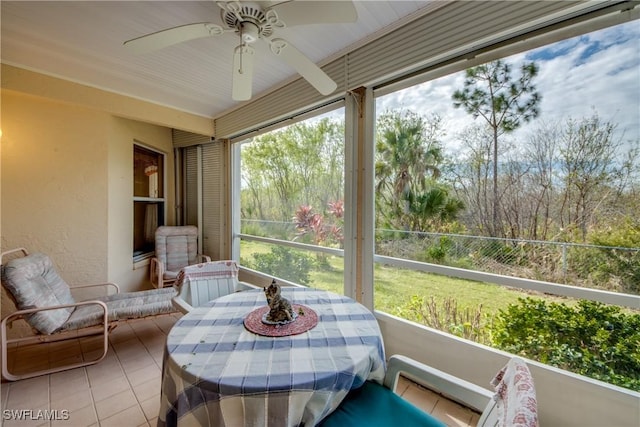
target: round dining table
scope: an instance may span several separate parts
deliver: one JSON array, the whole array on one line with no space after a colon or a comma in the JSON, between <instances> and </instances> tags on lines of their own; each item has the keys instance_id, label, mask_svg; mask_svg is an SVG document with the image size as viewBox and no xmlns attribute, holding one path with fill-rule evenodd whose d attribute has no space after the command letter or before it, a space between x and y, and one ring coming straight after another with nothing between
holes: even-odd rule
<instances>
[{"instance_id":1,"label":"round dining table","mask_svg":"<svg viewBox=\"0 0 640 427\"><path fill-rule=\"evenodd\" d=\"M360 387L368 380L382 383L385 371L385 356L382 336L374 315L364 306L348 297L327 291L303 287L282 287L282 295L293 305L296 316L288 325L272 325L263 314L268 309L264 292L260 289L238 292L218 298L201 307L195 308L176 322L167 337L163 363L161 403L157 426L284 427L314 426L337 407L350 390Z\"/></svg>"}]
</instances>

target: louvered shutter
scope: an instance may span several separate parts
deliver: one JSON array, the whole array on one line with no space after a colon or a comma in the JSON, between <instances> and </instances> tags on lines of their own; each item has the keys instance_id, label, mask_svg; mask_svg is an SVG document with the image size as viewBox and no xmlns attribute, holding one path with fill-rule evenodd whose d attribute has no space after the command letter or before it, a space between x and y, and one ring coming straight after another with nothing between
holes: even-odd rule
<instances>
[{"instance_id":1,"label":"louvered shutter","mask_svg":"<svg viewBox=\"0 0 640 427\"><path fill-rule=\"evenodd\" d=\"M224 258L224 228L225 224L224 220L226 207L225 203L226 179L226 173L224 157L225 152L224 147L224 143L220 142L202 145L202 209L203 215L202 220L203 252L215 259L220 259Z\"/></svg>"},{"instance_id":2,"label":"louvered shutter","mask_svg":"<svg viewBox=\"0 0 640 427\"><path fill-rule=\"evenodd\" d=\"M198 148L194 146L183 149L184 167L184 194L185 198L183 202L184 204L184 213L185 225L190 225L199 226L198 221Z\"/></svg>"}]
</instances>

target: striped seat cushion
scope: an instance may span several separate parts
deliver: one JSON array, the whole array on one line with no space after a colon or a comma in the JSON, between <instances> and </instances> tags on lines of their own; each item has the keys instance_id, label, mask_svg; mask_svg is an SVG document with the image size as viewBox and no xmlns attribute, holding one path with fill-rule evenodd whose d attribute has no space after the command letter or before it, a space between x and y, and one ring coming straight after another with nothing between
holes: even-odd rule
<instances>
[{"instance_id":1,"label":"striped seat cushion","mask_svg":"<svg viewBox=\"0 0 640 427\"><path fill-rule=\"evenodd\" d=\"M175 311L170 299L174 296L176 292L172 287L143 291L130 292L114 294L92 299L102 301L107 305L108 317L109 322L113 321L131 319L173 312ZM69 318L65 325L63 326L62 330L71 330L78 329L99 324L102 320L103 312L102 308L96 304L79 306Z\"/></svg>"}]
</instances>

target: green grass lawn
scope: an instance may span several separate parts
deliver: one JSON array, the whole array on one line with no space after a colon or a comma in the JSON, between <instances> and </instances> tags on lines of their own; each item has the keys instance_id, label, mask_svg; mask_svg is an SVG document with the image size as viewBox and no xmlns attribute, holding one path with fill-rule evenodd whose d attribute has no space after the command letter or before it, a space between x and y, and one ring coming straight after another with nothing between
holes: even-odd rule
<instances>
[{"instance_id":1,"label":"green grass lawn","mask_svg":"<svg viewBox=\"0 0 640 427\"><path fill-rule=\"evenodd\" d=\"M482 304L483 312L490 313L495 313L501 308L505 307L510 303L515 303L519 297L527 296L526 292L513 290L497 285L454 278L445 276L377 264L374 269L375 287L375 308L393 314L400 308L413 296L432 297L437 301L452 297L456 299L460 308L474 308Z\"/></svg>"},{"instance_id":2,"label":"green grass lawn","mask_svg":"<svg viewBox=\"0 0 640 427\"><path fill-rule=\"evenodd\" d=\"M375 293L374 292L375 309L396 315L401 313L414 296L422 298L428 298L432 297L439 302L447 298L455 298L459 309L468 308L474 310L482 304L482 312L488 316L494 315L501 309L512 303L516 303L518 298L530 296L543 298L543 295L533 295L524 291L493 284L460 279L390 266L375 264L374 271ZM309 286L344 294L343 258L332 256L323 256L324 261L310 273L311 282ZM268 253L271 245L260 242L242 241L241 258L249 261L254 253ZM564 300L559 297L553 300Z\"/></svg>"},{"instance_id":3,"label":"green grass lawn","mask_svg":"<svg viewBox=\"0 0 640 427\"><path fill-rule=\"evenodd\" d=\"M374 303L375 309L432 327L473 341L500 348L495 339L501 336L499 327L495 328L496 317L501 309L506 309L509 305L518 303L518 299L526 297L545 300L548 302L565 303L568 307L577 304L577 300L531 292L488 283L466 280L379 264L374 265ZM318 261L310 273L311 282L308 286L344 294L344 259L340 257L308 253L306 253ZM536 360L599 379L604 379L599 375L605 362L595 358L591 366L557 364L538 359L537 355L539 344L532 350L525 345L521 351L528 351L527 356ZM271 245L259 242L243 242L241 249L241 261L250 266L253 253L269 253ZM627 374L625 369L637 372L637 363L630 368L617 368L615 380L605 380L614 384L633 389L637 389L637 376ZM562 347L558 350L550 343L543 353L550 351L567 351ZM576 345L576 351L583 351L581 345L585 340L579 338L580 343ZM286 265L281 271L288 272L297 270ZM623 341L612 348L625 345ZM280 268L282 263L277 258L276 262ZM603 354L608 354L611 349L607 349ZM521 339L522 343L526 344L526 339ZM533 305L535 311L538 305ZM282 278L295 281L291 278Z\"/></svg>"}]
</instances>

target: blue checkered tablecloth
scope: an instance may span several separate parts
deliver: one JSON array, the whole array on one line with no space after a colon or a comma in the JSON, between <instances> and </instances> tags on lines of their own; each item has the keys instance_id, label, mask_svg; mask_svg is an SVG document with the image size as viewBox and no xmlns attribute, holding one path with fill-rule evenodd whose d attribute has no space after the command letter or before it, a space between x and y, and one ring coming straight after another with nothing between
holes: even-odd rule
<instances>
[{"instance_id":1,"label":"blue checkered tablecloth","mask_svg":"<svg viewBox=\"0 0 640 427\"><path fill-rule=\"evenodd\" d=\"M337 407L349 390L361 386L366 379L382 382L385 371L385 359L382 337L376 319L368 309L348 297L321 290L284 287L281 294L293 304L302 304L314 310L319 318L318 325L305 333L283 337L267 337L254 334L244 327L243 320L253 310L267 304L262 289L239 292L219 298L202 307L196 308L176 322L168 336L163 365L161 405L157 426L283 427L290 426L313 426Z\"/></svg>"}]
</instances>

